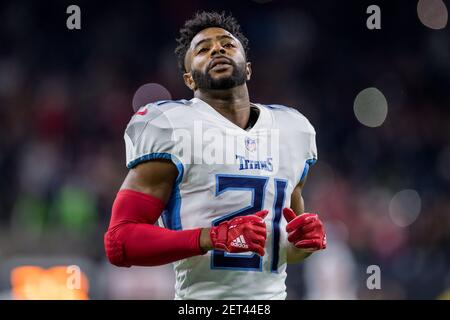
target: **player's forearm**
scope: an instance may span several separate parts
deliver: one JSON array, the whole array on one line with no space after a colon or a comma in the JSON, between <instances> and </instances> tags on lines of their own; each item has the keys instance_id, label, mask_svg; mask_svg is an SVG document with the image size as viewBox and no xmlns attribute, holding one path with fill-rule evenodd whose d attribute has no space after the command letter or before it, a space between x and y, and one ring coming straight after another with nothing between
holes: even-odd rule
<instances>
[{"instance_id":1,"label":"player's forearm","mask_svg":"<svg viewBox=\"0 0 450 320\"><path fill-rule=\"evenodd\" d=\"M128 223L129 224L123 224L114 229L107 232L105 236L105 243L107 247L107 255L111 263L120 266L156 266L166 264L204 253L200 249L200 235L201 229L176 231L170 230L153 225Z\"/></svg>"},{"instance_id":2,"label":"player's forearm","mask_svg":"<svg viewBox=\"0 0 450 320\"><path fill-rule=\"evenodd\" d=\"M129 266L133 265L146 266L153 266L165 264L203 253L200 248L200 241L201 229L174 231L159 227L154 224L160 216L164 207L164 203L157 198L143 193L130 190L121 190L117 195L113 205L110 225L104 237L106 255L111 263L118 266Z\"/></svg>"},{"instance_id":3,"label":"player's forearm","mask_svg":"<svg viewBox=\"0 0 450 320\"><path fill-rule=\"evenodd\" d=\"M307 258L313 253L309 252L302 249L297 248L289 242L287 249L287 261L289 264L293 264L298 263L303 261Z\"/></svg>"}]
</instances>

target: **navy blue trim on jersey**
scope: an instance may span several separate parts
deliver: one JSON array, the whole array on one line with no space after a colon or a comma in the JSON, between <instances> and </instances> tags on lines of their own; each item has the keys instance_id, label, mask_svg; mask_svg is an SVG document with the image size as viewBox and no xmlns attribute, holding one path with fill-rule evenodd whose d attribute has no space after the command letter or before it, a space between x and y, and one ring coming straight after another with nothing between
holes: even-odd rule
<instances>
[{"instance_id":1,"label":"navy blue trim on jersey","mask_svg":"<svg viewBox=\"0 0 450 320\"><path fill-rule=\"evenodd\" d=\"M306 160L304 168L302 174L300 178L300 182L302 182L304 180L308 173L310 166L314 165L317 161L317 159L313 159L315 158Z\"/></svg>"},{"instance_id":2,"label":"navy blue trim on jersey","mask_svg":"<svg viewBox=\"0 0 450 320\"><path fill-rule=\"evenodd\" d=\"M186 105L187 104L187 100L182 99L180 100L161 100L154 103L159 106L160 105L168 103L174 103Z\"/></svg>"},{"instance_id":3,"label":"navy blue trim on jersey","mask_svg":"<svg viewBox=\"0 0 450 320\"><path fill-rule=\"evenodd\" d=\"M275 191L273 209L273 216L272 225L273 231L272 246L272 250L271 273L278 273L279 256L280 240L280 228L279 226L281 218L285 200L286 191L288 184L288 180L284 179L280 179L274 178L275 187Z\"/></svg>"},{"instance_id":4,"label":"navy blue trim on jersey","mask_svg":"<svg viewBox=\"0 0 450 320\"><path fill-rule=\"evenodd\" d=\"M269 108L270 109L275 110L273 109L278 110L287 110L289 111L293 109L295 110L294 108L282 105L276 104L271 104L267 105L263 104L265 106Z\"/></svg>"},{"instance_id":5,"label":"navy blue trim on jersey","mask_svg":"<svg viewBox=\"0 0 450 320\"><path fill-rule=\"evenodd\" d=\"M166 228L173 230L182 230L180 211L181 205L181 197L180 192L179 185L183 178L184 172L184 167L181 161L175 156L171 154L167 153L151 153L142 156L134 160L127 164L127 168L131 169L141 163L156 159L162 159L171 160L175 165L177 167L178 173L172 192L171 197L168 202L165 209L162 214L163 222Z\"/></svg>"}]
</instances>

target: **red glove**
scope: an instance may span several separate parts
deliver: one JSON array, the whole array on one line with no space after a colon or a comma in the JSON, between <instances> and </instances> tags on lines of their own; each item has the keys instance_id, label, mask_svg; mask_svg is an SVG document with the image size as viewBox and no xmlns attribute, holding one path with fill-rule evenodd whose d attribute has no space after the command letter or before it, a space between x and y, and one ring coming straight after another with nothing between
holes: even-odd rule
<instances>
[{"instance_id":1,"label":"red glove","mask_svg":"<svg viewBox=\"0 0 450 320\"><path fill-rule=\"evenodd\" d=\"M291 208L283 208L283 214L288 223L285 230L288 232L288 241L294 244L294 246L312 252L312 251L321 250L326 248L326 236L323 224L316 214L308 213L304 213L298 216L294 212Z\"/></svg>"},{"instance_id":2,"label":"red glove","mask_svg":"<svg viewBox=\"0 0 450 320\"><path fill-rule=\"evenodd\" d=\"M230 253L236 253L252 251L264 257L265 252L264 250L266 238L266 226L263 220L268 214L268 210L263 210L251 215L236 217L229 221L224 221L217 226L211 228L210 235L213 246L216 249L223 250Z\"/></svg>"}]
</instances>

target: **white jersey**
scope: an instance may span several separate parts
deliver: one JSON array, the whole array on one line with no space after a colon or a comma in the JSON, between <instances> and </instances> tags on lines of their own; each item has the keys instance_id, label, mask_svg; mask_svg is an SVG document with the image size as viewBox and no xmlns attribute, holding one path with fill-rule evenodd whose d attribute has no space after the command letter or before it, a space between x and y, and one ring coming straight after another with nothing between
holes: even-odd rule
<instances>
[{"instance_id":1,"label":"white jersey","mask_svg":"<svg viewBox=\"0 0 450 320\"><path fill-rule=\"evenodd\" d=\"M237 216L251 214L264 209L270 210L266 219L267 237L264 257L251 253L231 254L218 250L212 250L205 254L184 259L174 263L176 278L175 299L286 299L286 293L287 235L285 230L286 222L282 214L282 208L290 206L291 193L297 184L305 177L309 167L317 158L314 128L305 117L293 108L277 105L266 105L251 103L252 107L259 109L259 118L250 130L242 129L224 117L207 103L197 98L189 100L161 101L144 106L133 116L125 132L127 167L132 168L145 161L161 158L172 160L179 172L171 197L160 219L160 225L173 230L182 230L213 226ZM236 239L237 243L246 239Z\"/></svg>"}]
</instances>

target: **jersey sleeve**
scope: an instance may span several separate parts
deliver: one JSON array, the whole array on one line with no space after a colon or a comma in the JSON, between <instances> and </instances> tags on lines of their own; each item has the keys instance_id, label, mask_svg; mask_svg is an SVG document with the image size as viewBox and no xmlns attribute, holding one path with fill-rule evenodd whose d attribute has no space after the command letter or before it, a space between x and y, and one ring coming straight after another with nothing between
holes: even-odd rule
<instances>
[{"instance_id":1,"label":"jersey sleeve","mask_svg":"<svg viewBox=\"0 0 450 320\"><path fill-rule=\"evenodd\" d=\"M144 162L155 159L164 159L171 160L177 167L180 174L182 174L183 165L178 154L175 142L172 137L172 134L175 126L174 121L170 119L166 113L162 111L155 105L149 104L139 109L134 115L127 126L124 136L126 151L126 166L131 169Z\"/></svg>"}]
</instances>

